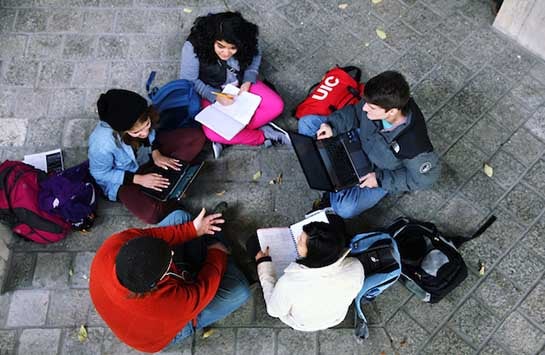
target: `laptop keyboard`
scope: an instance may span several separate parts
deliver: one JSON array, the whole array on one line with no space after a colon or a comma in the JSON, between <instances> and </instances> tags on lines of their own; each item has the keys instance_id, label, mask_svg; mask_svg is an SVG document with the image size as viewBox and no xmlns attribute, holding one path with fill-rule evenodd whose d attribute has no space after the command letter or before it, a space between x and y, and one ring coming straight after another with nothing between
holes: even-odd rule
<instances>
[{"instance_id":1,"label":"laptop keyboard","mask_svg":"<svg viewBox=\"0 0 545 355\"><path fill-rule=\"evenodd\" d=\"M348 184L354 180L354 171L352 167L352 164L344 147L340 141L336 140L323 140L324 146L332 162L334 170L338 178L341 185Z\"/></svg>"},{"instance_id":2,"label":"laptop keyboard","mask_svg":"<svg viewBox=\"0 0 545 355\"><path fill-rule=\"evenodd\" d=\"M182 164L179 171L172 169L165 170L158 167L154 167L152 172L157 173L169 180L169 186L161 191L159 191L148 189L149 192L157 198L161 200L165 199L166 196L171 192L174 187L173 185L177 182L180 176L183 172L185 168L185 164Z\"/></svg>"}]
</instances>

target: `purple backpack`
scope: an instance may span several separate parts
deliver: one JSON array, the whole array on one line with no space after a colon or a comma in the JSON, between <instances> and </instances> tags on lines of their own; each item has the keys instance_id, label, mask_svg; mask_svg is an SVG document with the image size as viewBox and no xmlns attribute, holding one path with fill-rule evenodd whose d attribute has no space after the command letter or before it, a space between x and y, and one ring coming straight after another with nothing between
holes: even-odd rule
<instances>
[{"instance_id":1,"label":"purple backpack","mask_svg":"<svg viewBox=\"0 0 545 355\"><path fill-rule=\"evenodd\" d=\"M67 221L71 223L74 229L81 230L90 228L94 222L97 205L95 189L92 178L89 171L89 164L87 160L85 162L44 179L40 184L40 190L38 198L39 205L41 209L50 213L58 215Z\"/></svg>"}]
</instances>

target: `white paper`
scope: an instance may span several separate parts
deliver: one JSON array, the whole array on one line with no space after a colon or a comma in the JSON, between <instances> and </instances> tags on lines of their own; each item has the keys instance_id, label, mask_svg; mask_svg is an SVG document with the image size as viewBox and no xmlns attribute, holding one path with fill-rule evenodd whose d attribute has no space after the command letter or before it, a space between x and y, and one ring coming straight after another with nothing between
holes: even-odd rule
<instances>
[{"instance_id":1,"label":"white paper","mask_svg":"<svg viewBox=\"0 0 545 355\"><path fill-rule=\"evenodd\" d=\"M217 102L203 109L194 119L201 123L215 132L227 140L231 139L238 133L249 123L261 101L261 97L257 95L248 92L244 92L238 96L240 89L233 85L229 84L221 92L235 96L234 103L230 105L224 106Z\"/></svg>"},{"instance_id":2,"label":"white paper","mask_svg":"<svg viewBox=\"0 0 545 355\"><path fill-rule=\"evenodd\" d=\"M301 221L290 226L290 229L293 236L294 236L295 242L298 242L300 236L303 231L303 226L304 226L312 222L323 222L328 223L327 213L323 210L320 211L317 211L317 213L309 215L309 216L302 221Z\"/></svg>"},{"instance_id":3,"label":"white paper","mask_svg":"<svg viewBox=\"0 0 545 355\"><path fill-rule=\"evenodd\" d=\"M217 102L212 105L218 110L226 114L244 125L248 124L255 112L261 101L261 97L249 92L244 92L239 95L240 89L233 85L229 84L225 86L222 92L234 96L234 102L230 105L223 105Z\"/></svg>"},{"instance_id":4,"label":"white paper","mask_svg":"<svg viewBox=\"0 0 545 355\"><path fill-rule=\"evenodd\" d=\"M257 234L258 238L262 250L265 250L268 245L269 251L276 274L277 278L283 275L285 268L292 262L298 258L297 243L305 225L312 222L323 222L328 223L327 215L324 209L310 215L304 220L294 224L289 227L257 229Z\"/></svg>"},{"instance_id":5,"label":"white paper","mask_svg":"<svg viewBox=\"0 0 545 355\"><path fill-rule=\"evenodd\" d=\"M271 256L273 265L277 278L283 275L285 268L292 262L296 260L298 256L295 243L290 232L289 228L286 227L282 228L274 228L258 229L257 234L262 251L269 247L269 255Z\"/></svg>"},{"instance_id":6,"label":"white paper","mask_svg":"<svg viewBox=\"0 0 545 355\"><path fill-rule=\"evenodd\" d=\"M50 151L39 153L27 155L24 156L23 162L43 171L47 173L48 172L47 157L49 156L58 155L60 156L61 170L64 170L63 158L61 149L55 149Z\"/></svg>"},{"instance_id":7,"label":"white paper","mask_svg":"<svg viewBox=\"0 0 545 355\"><path fill-rule=\"evenodd\" d=\"M246 126L233 119L229 116L221 112L216 109L211 105L206 108L199 113L194 119L215 132L224 138L230 140Z\"/></svg>"}]
</instances>

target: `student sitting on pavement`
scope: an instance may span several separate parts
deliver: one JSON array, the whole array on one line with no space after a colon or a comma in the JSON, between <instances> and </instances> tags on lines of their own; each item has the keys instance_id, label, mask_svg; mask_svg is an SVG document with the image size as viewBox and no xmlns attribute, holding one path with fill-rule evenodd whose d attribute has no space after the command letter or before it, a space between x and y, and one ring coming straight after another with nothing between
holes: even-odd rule
<instances>
[{"instance_id":1,"label":"student sitting on pavement","mask_svg":"<svg viewBox=\"0 0 545 355\"><path fill-rule=\"evenodd\" d=\"M202 98L202 106L205 107L217 101L222 105L229 105L233 103L233 99L214 95L213 92L221 92L225 85L232 84L239 87L241 92L248 91L261 97L262 101L247 126L230 140L227 140L208 128L203 126L206 137L213 142L213 151L215 158L219 158L224 145L242 144L249 145L259 145L264 144L268 146L273 143L288 144L290 139L287 133L271 122L282 113L284 105L282 100L278 94L262 82L257 80L261 59L261 53L258 47L258 27L254 24L246 21L239 12L224 12L200 17L195 20L189 36L182 49L180 78L193 82L196 90Z\"/></svg>"},{"instance_id":2,"label":"student sitting on pavement","mask_svg":"<svg viewBox=\"0 0 545 355\"><path fill-rule=\"evenodd\" d=\"M90 136L88 152L90 172L109 200L122 202L125 207L146 223L156 224L176 209L176 214L185 216L185 223L191 219L189 213L182 211L176 201L161 202L141 192L141 187L159 190L168 187L168 180L160 175L146 172L153 164L165 169L179 169L180 161L192 162L204 146L205 138L199 128L181 128L156 134L154 127L159 121L158 113L142 96L132 91L113 89L101 95L97 103L98 112L100 120Z\"/></svg>"},{"instance_id":3,"label":"student sitting on pavement","mask_svg":"<svg viewBox=\"0 0 545 355\"><path fill-rule=\"evenodd\" d=\"M139 351L156 352L193 334L195 330L205 327L225 317L246 302L250 295L247 281L228 256L228 251L218 235L223 220L220 213L205 216L204 208L194 221L185 224L145 229L129 229L113 235L106 240L98 250L91 265L89 291L97 312L120 340ZM186 270L189 261L184 257L184 269L177 262L178 252L191 243L204 242L204 256L194 277ZM196 251L194 247L188 256L195 256Z\"/></svg>"},{"instance_id":4,"label":"student sitting on pavement","mask_svg":"<svg viewBox=\"0 0 545 355\"><path fill-rule=\"evenodd\" d=\"M256 236L250 238L247 243L247 250L251 257L255 257L259 279L262 287L268 315L279 319L294 329L302 331L314 331L326 329L335 326L344 320L350 305L362 287L364 279L364 268L357 258L347 257L349 250L344 248L345 244L344 235L332 224L320 222L313 222L303 226L303 231L297 243L297 250L301 258L289 264L284 273L277 281L273 267L274 260L268 255L268 246L265 251L261 250Z\"/></svg>"},{"instance_id":5,"label":"student sitting on pavement","mask_svg":"<svg viewBox=\"0 0 545 355\"><path fill-rule=\"evenodd\" d=\"M409 85L400 73L393 71L386 71L370 79L365 86L362 101L355 105L350 105L328 116L308 115L299 120L299 133L323 139L358 128L363 150L374 167L374 171L360 178L360 185L334 193L325 193L318 209L330 204L336 213L344 218L351 218L372 207L388 194L419 190L428 188L438 179L440 172L439 159L429 139L424 118L416 103L410 96Z\"/></svg>"}]
</instances>

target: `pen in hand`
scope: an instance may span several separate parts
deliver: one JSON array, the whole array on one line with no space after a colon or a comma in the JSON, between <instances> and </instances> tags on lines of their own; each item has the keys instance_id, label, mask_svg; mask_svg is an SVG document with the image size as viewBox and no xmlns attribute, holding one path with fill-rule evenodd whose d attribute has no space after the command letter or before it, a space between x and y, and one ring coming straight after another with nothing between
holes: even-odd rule
<instances>
[{"instance_id":1,"label":"pen in hand","mask_svg":"<svg viewBox=\"0 0 545 355\"><path fill-rule=\"evenodd\" d=\"M234 96L229 94L218 92L211 92L213 95L226 98L231 100L234 99Z\"/></svg>"}]
</instances>

